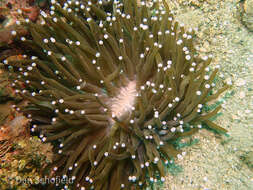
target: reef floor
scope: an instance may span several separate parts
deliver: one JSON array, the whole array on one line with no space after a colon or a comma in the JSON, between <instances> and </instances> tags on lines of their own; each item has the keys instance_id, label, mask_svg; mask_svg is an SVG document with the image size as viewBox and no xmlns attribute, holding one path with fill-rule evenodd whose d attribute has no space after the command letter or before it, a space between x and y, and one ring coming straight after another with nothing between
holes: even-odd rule
<instances>
[{"instance_id":1,"label":"reef floor","mask_svg":"<svg viewBox=\"0 0 253 190\"><path fill-rule=\"evenodd\" d=\"M174 176L168 175L164 188L156 188L167 190L249 190L253 189L253 76L253 32L251 32L242 24L240 15L243 7L247 4L252 6L252 1L228 0L189 0L180 0L174 1L166 0L175 12L177 20L185 24L186 27L197 28L196 37L196 44L199 48L200 55L212 54L214 58L212 66L219 64L221 67L219 79L233 84L233 87L221 100L225 101L222 105L222 115L217 118L216 122L229 131L229 137L223 136L218 136L207 130L203 130L192 137L199 139L199 143L183 149L188 153L183 159L175 162L182 167L183 171Z\"/></svg>"}]
</instances>

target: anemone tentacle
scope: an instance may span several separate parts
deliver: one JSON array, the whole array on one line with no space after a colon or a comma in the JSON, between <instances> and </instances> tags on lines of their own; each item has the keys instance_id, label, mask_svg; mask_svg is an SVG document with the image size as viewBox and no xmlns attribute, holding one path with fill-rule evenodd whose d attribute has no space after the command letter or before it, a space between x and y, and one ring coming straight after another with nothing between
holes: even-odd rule
<instances>
[{"instance_id":1,"label":"anemone tentacle","mask_svg":"<svg viewBox=\"0 0 253 190\"><path fill-rule=\"evenodd\" d=\"M12 74L13 85L18 93L30 102L28 106L21 108L24 113L30 114L34 124L32 129L41 132L40 136L44 142L59 141L58 147L55 147L55 160L52 168L56 174L66 175L75 179L75 184L77 189L89 188L110 190L127 189L142 189L157 180L164 181L166 173L164 165L176 157L180 157L181 153L170 143L175 139L197 132L203 122L212 128L225 132L225 130L208 120L217 113L220 107L209 113L204 113L200 110L207 102L218 97L228 86L224 87L215 94L208 96L214 86L213 80L218 70L214 70L210 75L208 67L211 62L211 57L198 58L194 55L196 51L192 43L193 30L186 31L183 26L173 19L173 15L165 2L161 3L142 2L138 5L136 0L127 0L120 2L114 0L112 13L105 11L100 5L100 1L67 1L62 8L57 2L52 2L50 16L42 11L43 19L41 24L26 23L32 35L32 40L27 39L22 42L33 47L26 59L19 61L11 61L7 63L19 69Z\"/></svg>"}]
</instances>

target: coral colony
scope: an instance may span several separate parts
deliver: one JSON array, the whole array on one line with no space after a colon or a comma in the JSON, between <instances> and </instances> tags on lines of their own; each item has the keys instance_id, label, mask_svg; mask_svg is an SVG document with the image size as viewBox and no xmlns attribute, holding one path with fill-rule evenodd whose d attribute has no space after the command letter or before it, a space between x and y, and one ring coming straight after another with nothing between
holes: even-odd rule
<instances>
[{"instance_id":1,"label":"coral colony","mask_svg":"<svg viewBox=\"0 0 253 190\"><path fill-rule=\"evenodd\" d=\"M116 190L121 189L143 189L155 182L165 180L165 166L175 157L181 158L185 153L178 150L173 146L172 142L181 137L191 135L205 124L216 131L227 132L209 119L219 111L220 106L208 113L204 112L202 108L208 102L215 99L228 88L226 85L215 93L211 92L215 85L213 81L219 68L212 71L208 67L211 61L210 57L198 58L192 42L193 30L186 31L183 26L173 20L173 16L165 2L142 2L138 3L134 0L116 1L112 2L113 9L106 11L101 0L97 1L68 1L62 6L53 0L50 13L41 12L43 19L37 25L26 19L24 23L28 27L32 37L19 36L15 31L12 32L26 48L27 52L23 60L4 61L5 64L13 67L12 78L16 92L29 101L28 105L18 108L32 120L33 125L31 130L37 132L43 142L52 142L55 146L54 162L51 168L53 174L72 178L74 182L74 189Z\"/></svg>"}]
</instances>

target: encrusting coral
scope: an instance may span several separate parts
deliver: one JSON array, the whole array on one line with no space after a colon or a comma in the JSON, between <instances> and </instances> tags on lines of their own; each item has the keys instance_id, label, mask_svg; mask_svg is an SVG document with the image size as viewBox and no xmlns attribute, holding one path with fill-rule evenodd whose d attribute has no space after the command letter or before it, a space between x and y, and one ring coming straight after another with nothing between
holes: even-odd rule
<instances>
[{"instance_id":1,"label":"encrusting coral","mask_svg":"<svg viewBox=\"0 0 253 190\"><path fill-rule=\"evenodd\" d=\"M15 111L10 108L10 104L5 105L1 104L0 115L0 189L6 190L7 189L15 189L19 190L28 189L39 189L30 187L35 184L39 184L39 179L42 179L44 177L43 170L48 164L52 162L52 145L43 143L41 141L37 136L30 137L28 128L29 120L21 114ZM6 117L2 120L2 116L3 112Z\"/></svg>"},{"instance_id":2,"label":"encrusting coral","mask_svg":"<svg viewBox=\"0 0 253 190\"><path fill-rule=\"evenodd\" d=\"M227 131L209 120L214 115L220 110L220 106L208 113L202 110L203 105L210 101L215 99L229 87L225 85L213 95L212 90L215 85L213 81L218 71L217 67L211 72L208 66L212 62L210 57L198 58L192 42L193 30L186 31L183 26L173 20L173 16L165 2L142 2L138 4L135 0L113 1L113 11L107 12L102 7L103 1L67 1L62 8L57 2L52 1L50 15L40 12L44 19L40 24L35 24L26 19L26 24L33 38L20 36L16 33L12 32L25 48L26 52L25 59L13 61L4 60L3 64L14 67L11 76L16 92L31 103L27 106L18 108L34 121L31 131L38 131L42 140L46 142L54 142L54 163L51 167L54 174L72 178L75 183L75 189L115 190L120 189L142 189L159 180L165 181L165 166L175 157L181 157L183 154L173 146L172 142L181 137L191 135L204 125L221 132Z\"/></svg>"},{"instance_id":3,"label":"encrusting coral","mask_svg":"<svg viewBox=\"0 0 253 190\"><path fill-rule=\"evenodd\" d=\"M0 171L0 189L18 189L16 190L39 189L31 185L39 184L40 180L44 178L42 171L44 167L52 161L52 150L51 152L52 146L49 144L42 144L40 139L37 137L30 137L28 138L20 139L20 138L8 146L12 148L6 152L3 157L1 154Z\"/></svg>"}]
</instances>

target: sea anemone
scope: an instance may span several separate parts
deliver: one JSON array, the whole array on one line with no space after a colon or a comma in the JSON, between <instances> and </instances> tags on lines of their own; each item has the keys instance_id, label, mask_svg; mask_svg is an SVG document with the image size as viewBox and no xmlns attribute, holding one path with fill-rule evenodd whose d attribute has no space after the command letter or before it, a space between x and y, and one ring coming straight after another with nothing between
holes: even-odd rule
<instances>
[{"instance_id":1,"label":"sea anemone","mask_svg":"<svg viewBox=\"0 0 253 190\"><path fill-rule=\"evenodd\" d=\"M35 24L26 20L32 38L20 37L21 41L26 47L25 59L14 61L5 60L4 64L14 67L11 76L16 92L29 101L29 105L19 108L32 119L32 131L39 131L42 142L54 142L54 163L51 167L55 174L74 179L76 189L115 190L123 188L128 189L142 189L159 180L165 181L165 166L175 157L181 157L182 153L173 146L173 141L181 137L191 135L204 125L221 132L227 132L208 119L214 116L220 110L220 106L206 114L202 109L206 103L217 98L227 87L227 85L212 94L212 90L215 85L213 81L219 68L212 71L208 67L211 62L211 57L198 58L192 42L193 30L186 31L183 26L174 20L171 12L165 2L142 2L138 3L134 0L113 1L113 11L107 13L100 5L103 1L67 1L62 8L57 2L52 1L50 16L41 11L43 18L41 23Z\"/></svg>"}]
</instances>

